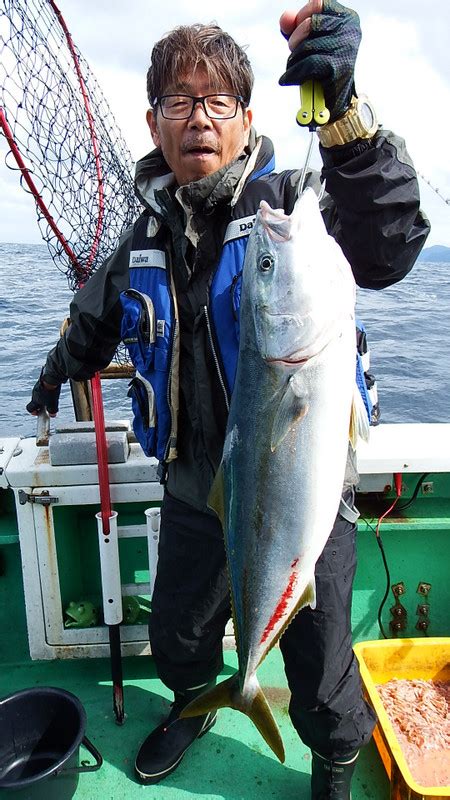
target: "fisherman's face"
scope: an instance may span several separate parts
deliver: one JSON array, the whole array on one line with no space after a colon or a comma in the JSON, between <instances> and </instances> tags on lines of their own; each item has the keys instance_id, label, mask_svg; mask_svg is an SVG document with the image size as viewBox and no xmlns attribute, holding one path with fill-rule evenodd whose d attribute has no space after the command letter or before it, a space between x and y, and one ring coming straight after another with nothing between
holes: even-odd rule
<instances>
[{"instance_id":1,"label":"fisherman's face","mask_svg":"<svg viewBox=\"0 0 450 800\"><path fill-rule=\"evenodd\" d=\"M239 104L235 118L219 120L208 118L201 103L197 103L190 118L182 120L174 120L164 118L159 107L147 112L147 120L155 145L161 148L164 158L173 172L178 185L182 185L198 180L215 172L238 157L247 146L252 117L252 112ZM174 85L165 88L165 94L183 93L197 97L215 93L234 93L229 86L212 87L205 72L199 69L192 75Z\"/></svg>"}]
</instances>

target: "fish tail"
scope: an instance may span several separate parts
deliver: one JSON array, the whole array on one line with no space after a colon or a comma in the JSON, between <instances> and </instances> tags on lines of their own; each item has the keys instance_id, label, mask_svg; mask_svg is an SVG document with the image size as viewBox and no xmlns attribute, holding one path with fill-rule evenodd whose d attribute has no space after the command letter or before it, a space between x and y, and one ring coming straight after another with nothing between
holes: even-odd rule
<instances>
[{"instance_id":1,"label":"fish tail","mask_svg":"<svg viewBox=\"0 0 450 800\"><path fill-rule=\"evenodd\" d=\"M270 748L283 764L285 760L285 755L284 748L280 733L267 700L262 690L259 686L250 706L250 710L245 712L253 722Z\"/></svg>"},{"instance_id":2,"label":"fish tail","mask_svg":"<svg viewBox=\"0 0 450 800\"><path fill-rule=\"evenodd\" d=\"M266 698L255 676L247 683L242 694L240 687L239 672L228 679L206 691L190 702L180 713L181 718L203 715L223 707L229 707L240 711L250 718L278 759L283 763L285 759L284 746L276 723Z\"/></svg>"}]
</instances>

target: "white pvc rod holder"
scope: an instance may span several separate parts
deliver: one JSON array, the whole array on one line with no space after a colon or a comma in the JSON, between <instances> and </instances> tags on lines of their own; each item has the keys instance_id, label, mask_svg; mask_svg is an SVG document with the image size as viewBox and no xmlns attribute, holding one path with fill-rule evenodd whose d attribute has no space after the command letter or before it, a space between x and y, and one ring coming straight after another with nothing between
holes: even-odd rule
<instances>
[{"instance_id":1,"label":"white pvc rod holder","mask_svg":"<svg viewBox=\"0 0 450 800\"><path fill-rule=\"evenodd\" d=\"M149 564L150 595L152 597L156 575L158 559L159 529L160 530L160 508L150 508L145 510L147 530L147 537Z\"/></svg>"},{"instance_id":2,"label":"white pvc rod holder","mask_svg":"<svg viewBox=\"0 0 450 800\"><path fill-rule=\"evenodd\" d=\"M96 513L98 531L102 589L104 620L107 625L121 624L123 618L119 552L118 543L117 512L113 511L109 519L110 533L104 536L101 512Z\"/></svg>"}]
</instances>

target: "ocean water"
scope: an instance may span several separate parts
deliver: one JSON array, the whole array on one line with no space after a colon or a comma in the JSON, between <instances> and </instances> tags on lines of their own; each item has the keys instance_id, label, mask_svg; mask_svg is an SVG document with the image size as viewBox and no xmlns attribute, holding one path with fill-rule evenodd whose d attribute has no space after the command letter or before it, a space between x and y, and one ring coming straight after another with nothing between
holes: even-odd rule
<instances>
[{"instance_id":1,"label":"ocean water","mask_svg":"<svg viewBox=\"0 0 450 800\"><path fill-rule=\"evenodd\" d=\"M358 290L358 316L365 323L371 349L371 365L377 379L383 422L450 422L450 295L449 264L417 263L412 271L402 282L381 291ZM24 410L47 353L58 339L60 325L66 316L72 295L67 286L66 278L54 267L45 245L0 244L0 435L34 435L36 421ZM106 417L122 419L131 417L126 380L102 382ZM58 418L61 422L73 420L70 391L67 384L63 387Z\"/></svg>"}]
</instances>

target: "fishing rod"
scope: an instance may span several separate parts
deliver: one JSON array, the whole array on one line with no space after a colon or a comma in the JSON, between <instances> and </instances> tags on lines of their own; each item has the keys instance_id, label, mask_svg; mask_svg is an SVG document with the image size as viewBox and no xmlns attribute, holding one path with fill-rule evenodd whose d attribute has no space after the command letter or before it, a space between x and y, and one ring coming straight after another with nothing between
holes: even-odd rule
<instances>
[{"instance_id":1,"label":"fishing rod","mask_svg":"<svg viewBox=\"0 0 450 800\"><path fill-rule=\"evenodd\" d=\"M66 274L70 288L74 290L81 288L99 265L114 251L120 235L136 218L139 207L134 194L131 175L132 160L107 104L89 67L76 47L61 13L54 0L4 0L0 21L0 129L8 142L7 167L20 170L22 185L35 199L38 224L55 266ZM97 515L104 613L109 632L114 714L119 725L124 721L123 685L119 626L122 619L122 607L116 514L112 509L108 470L107 447L100 379L98 372L90 382L93 404L101 512ZM49 418L40 421L38 435L45 436Z\"/></svg>"},{"instance_id":2,"label":"fishing rod","mask_svg":"<svg viewBox=\"0 0 450 800\"><path fill-rule=\"evenodd\" d=\"M450 197L445 197L442 193L439 187L434 186L430 179L428 178L422 173L418 171L418 173L419 177L427 183L435 193L436 194L449 206L450 206Z\"/></svg>"}]
</instances>

